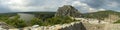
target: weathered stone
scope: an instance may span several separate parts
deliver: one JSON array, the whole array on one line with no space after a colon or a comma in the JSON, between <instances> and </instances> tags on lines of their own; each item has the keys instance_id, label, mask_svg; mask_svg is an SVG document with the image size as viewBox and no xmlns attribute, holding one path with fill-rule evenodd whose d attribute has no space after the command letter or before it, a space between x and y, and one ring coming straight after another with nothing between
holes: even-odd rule
<instances>
[{"instance_id":1,"label":"weathered stone","mask_svg":"<svg viewBox=\"0 0 120 30\"><path fill-rule=\"evenodd\" d=\"M10 26L4 22L0 22L0 27L5 29L14 28Z\"/></svg>"},{"instance_id":2,"label":"weathered stone","mask_svg":"<svg viewBox=\"0 0 120 30\"><path fill-rule=\"evenodd\" d=\"M86 30L86 29L82 23L82 22L78 23L77 23L73 25L63 28L59 29L60 30Z\"/></svg>"},{"instance_id":3,"label":"weathered stone","mask_svg":"<svg viewBox=\"0 0 120 30\"><path fill-rule=\"evenodd\" d=\"M80 17L81 15L78 10L73 7L70 5L64 5L63 7L59 7L57 12L56 12L55 16L67 16L76 17Z\"/></svg>"}]
</instances>

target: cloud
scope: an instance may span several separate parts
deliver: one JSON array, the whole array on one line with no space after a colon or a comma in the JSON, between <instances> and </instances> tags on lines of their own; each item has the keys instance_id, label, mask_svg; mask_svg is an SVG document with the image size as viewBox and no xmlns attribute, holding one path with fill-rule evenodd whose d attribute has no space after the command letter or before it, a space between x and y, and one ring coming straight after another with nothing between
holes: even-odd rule
<instances>
[{"instance_id":1,"label":"cloud","mask_svg":"<svg viewBox=\"0 0 120 30\"><path fill-rule=\"evenodd\" d=\"M87 12L95 12L100 10L90 7L88 4L78 1L73 1L72 5L79 8L76 8L84 12L86 11Z\"/></svg>"},{"instance_id":2,"label":"cloud","mask_svg":"<svg viewBox=\"0 0 120 30\"><path fill-rule=\"evenodd\" d=\"M28 4L27 3L25 0L1 0L2 3L0 3L4 6L2 7L7 6L9 6L7 7L12 10L9 11L24 11L28 8L24 7Z\"/></svg>"},{"instance_id":3,"label":"cloud","mask_svg":"<svg viewBox=\"0 0 120 30\"><path fill-rule=\"evenodd\" d=\"M120 7L120 0L0 0L0 4L1 8L0 6L0 11L6 11L6 12L10 11L17 12L21 11L21 12L25 11L23 12L30 11L57 11L58 7L60 7L64 5L72 5L73 6L81 12L93 12L102 11L107 10L105 9L112 10L119 11ZM2 9L3 10L1 10L1 9Z\"/></svg>"},{"instance_id":4,"label":"cloud","mask_svg":"<svg viewBox=\"0 0 120 30\"><path fill-rule=\"evenodd\" d=\"M10 12L9 11L11 10L6 6L0 5L0 13Z\"/></svg>"},{"instance_id":5,"label":"cloud","mask_svg":"<svg viewBox=\"0 0 120 30\"><path fill-rule=\"evenodd\" d=\"M120 9L120 0L87 0L89 1L84 1L82 2L86 3L91 7L98 10L99 9L104 9L109 10L120 11L119 7Z\"/></svg>"},{"instance_id":6,"label":"cloud","mask_svg":"<svg viewBox=\"0 0 120 30\"><path fill-rule=\"evenodd\" d=\"M107 4L108 6L115 7L119 6L120 5L116 2L111 2Z\"/></svg>"}]
</instances>

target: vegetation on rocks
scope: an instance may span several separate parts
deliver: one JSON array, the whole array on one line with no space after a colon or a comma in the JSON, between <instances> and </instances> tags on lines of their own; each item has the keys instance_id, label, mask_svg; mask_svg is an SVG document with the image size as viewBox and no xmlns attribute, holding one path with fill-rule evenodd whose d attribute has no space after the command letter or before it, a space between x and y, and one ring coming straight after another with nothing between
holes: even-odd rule
<instances>
[{"instance_id":1,"label":"vegetation on rocks","mask_svg":"<svg viewBox=\"0 0 120 30\"><path fill-rule=\"evenodd\" d=\"M56 24L61 24L73 22L74 20L67 16L59 16L55 17L49 18L45 21L48 22L53 25Z\"/></svg>"},{"instance_id":2,"label":"vegetation on rocks","mask_svg":"<svg viewBox=\"0 0 120 30\"><path fill-rule=\"evenodd\" d=\"M52 25L59 24L69 23L74 21L74 20L67 16L61 16L57 17L54 17L43 20L36 18L32 18L34 19L30 21L31 26L32 25L37 25L35 24L42 26Z\"/></svg>"},{"instance_id":3,"label":"vegetation on rocks","mask_svg":"<svg viewBox=\"0 0 120 30\"><path fill-rule=\"evenodd\" d=\"M115 22L113 23L120 23L120 19Z\"/></svg>"},{"instance_id":4,"label":"vegetation on rocks","mask_svg":"<svg viewBox=\"0 0 120 30\"><path fill-rule=\"evenodd\" d=\"M29 21L29 24L30 26L35 25L42 25L42 23L41 19L37 18L33 18L33 19Z\"/></svg>"},{"instance_id":5,"label":"vegetation on rocks","mask_svg":"<svg viewBox=\"0 0 120 30\"><path fill-rule=\"evenodd\" d=\"M12 19L5 20L3 21L10 25L14 27L19 28L27 26L27 23L26 25L25 21L19 19L19 16L16 16Z\"/></svg>"},{"instance_id":6,"label":"vegetation on rocks","mask_svg":"<svg viewBox=\"0 0 120 30\"><path fill-rule=\"evenodd\" d=\"M9 17L0 17L0 21L4 22L11 26L16 28L20 28L30 26L36 25L45 26L58 24L61 24L73 22L75 20L72 19L68 16L60 16L49 18L47 18L44 20L41 19L36 17L36 18L31 19L33 20L27 21L27 22L19 18L21 17L18 15L14 15L16 16L12 16L14 17L10 19Z\"/></svg>"}]
</instances>

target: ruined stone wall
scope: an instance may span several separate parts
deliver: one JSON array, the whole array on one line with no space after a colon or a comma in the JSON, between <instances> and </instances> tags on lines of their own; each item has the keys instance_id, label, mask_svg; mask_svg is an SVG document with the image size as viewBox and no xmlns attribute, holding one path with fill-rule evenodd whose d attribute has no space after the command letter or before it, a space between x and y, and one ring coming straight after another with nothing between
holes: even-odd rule
<instances>
[{"instance_id":1,"label":"ruined stone wall","mask_svg":"<svg viewBox=\"0 0 120 30\"><path fill-rule=\"evenodd\" d=\"M95 24L83 23L86 29L89 30L104 30L104 28L105 24Z\"/></svg>"},{"instance_id":2,"label":"ruined stone wall","mask_svg":"<svg viewBox=\"0 0 120 30\"><path fill-rule=\"evenodd\" d=\"M68 27L62 28L58 30L86 30L86 29L82 22L78 23L77 23Z\"/></svg>"}]
</instances>

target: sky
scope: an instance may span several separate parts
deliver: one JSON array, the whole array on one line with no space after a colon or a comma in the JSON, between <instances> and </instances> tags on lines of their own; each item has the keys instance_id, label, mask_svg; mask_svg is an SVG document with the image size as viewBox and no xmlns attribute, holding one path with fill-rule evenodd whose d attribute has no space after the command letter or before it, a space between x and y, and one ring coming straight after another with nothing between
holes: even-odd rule
<instances>
[{"instance_id":1,"label":"sky","mask_svg":"<svg viewBox=\"0 0 120 30\"><path fill-rule=\"evenodd\" d=\"M62 7L64 5L70 5L74 7L79 10L79 11L84 13L87 12L95 12L99 11L112 10L120 12L120 0L0 0L0 13L13 12L24 12L37 11L47 11L56 12L58 8L58 7Z\"/></svg>"}]
</instances>

